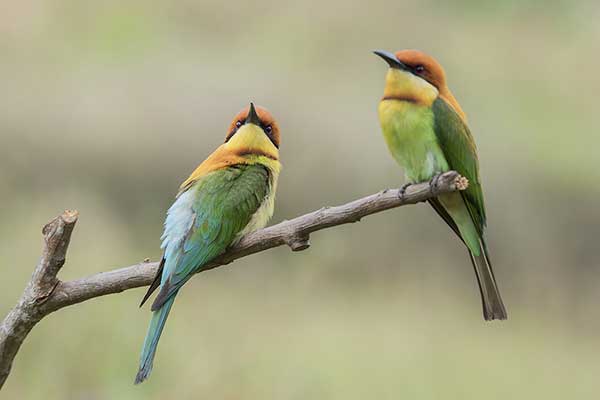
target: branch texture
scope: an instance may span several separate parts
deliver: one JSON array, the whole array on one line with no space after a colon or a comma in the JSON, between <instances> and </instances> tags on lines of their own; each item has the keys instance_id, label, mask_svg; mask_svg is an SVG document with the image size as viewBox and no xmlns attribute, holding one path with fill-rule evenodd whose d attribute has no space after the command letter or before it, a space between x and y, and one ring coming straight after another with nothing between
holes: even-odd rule
<instances>
[{"instance_id":1,"label":"branch texture","mask_svg":"<svg viewBox=\"0 0 600 400\"><path fill-rule=\"evenodd\" d=\"M71 235L78 216L77 211L66 211L43 227L44 245L41 258L17 305L11 310L0 326L0 390L9 374L13 360L26 336L43 317L59 309L94 298L148 285L153 281L158 267L158 262L146 262L65 282L58 280L57 275L64 263ZM392 208L425 201L440 194L467 189L468 181L452 170L429 182L410 185L404 189L389 189L339 206L322 208L312 212L248 234L226 252L205 267L203 271L228 264L239 258L283 245L288 245L292 251L306 250L310 245L309 238L311 233L335 226L360 221L363 217Z\"/></svg>"}]
</instances>

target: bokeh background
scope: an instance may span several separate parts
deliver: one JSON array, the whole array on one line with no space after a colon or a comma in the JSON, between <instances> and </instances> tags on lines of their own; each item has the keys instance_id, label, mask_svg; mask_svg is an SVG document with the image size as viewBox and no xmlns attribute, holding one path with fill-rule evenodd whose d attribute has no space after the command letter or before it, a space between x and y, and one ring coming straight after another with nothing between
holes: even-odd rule
<instances>
[{"instance_id":1,"label":"bokeh background","mask_svg":"<svg viewBox=\"0 0 600 400\"><path fill-rule=\"evenodd\" d=\"M62 277L68 279L160 257L159 240L164 215L181 181L222 141L231 117L251 100L270 108L283 127L282 172L274 222L391 187L401 186L403 174L388 155L375 114L386 67L370 50L418 48L436 56L446 68L450 86L468 114L478 145L489 216L489 239L496 272L510 315L506 323L486 323L482 320L478 290L466 252L428 205L405 207L313 235L311 249L296 255L281 247L195 277L182 292L166 327L150 382L136 388L132 384L150 312L136 308L144 288L98 299L61 311L43 320L26 340L0 397L7 399L470 399L593 399L600 392L600 256L598 93L600 89L600 4L596 1L388 1L267 1L235 3L214 0L169 2L49 0L4 2L0 7L0 314L9 312L29 278L41 250L41 226L67 207L81 212Z\"/></svg>"}]
</instances>

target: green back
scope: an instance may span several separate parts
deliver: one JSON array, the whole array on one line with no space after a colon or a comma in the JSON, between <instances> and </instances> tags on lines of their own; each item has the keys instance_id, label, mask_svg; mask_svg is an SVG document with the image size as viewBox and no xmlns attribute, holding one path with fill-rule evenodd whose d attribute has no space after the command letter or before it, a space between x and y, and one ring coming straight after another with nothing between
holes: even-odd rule
<instances>
[{"instance_id":1,"label":"green back","mask_svg":"<svg viewBox=\"0 0 600 400\"><path fill-rule=\"evenodd\" d=\"M260 164L239 164L209 173L186 191L192 191L193 197L191 206L193 211L193 221L184 239L171 248L167 245L165 249L165 265L162 275L162 288L152 308L158 307L179 289L192 275L201 270L204 265L224 252L232 243L240 232L249 222L268 194L270 182L268 169ZM174 224L186 222L173 219Z\"/></svg>"},{"instance_id":2,"label":"green back","mask_svg":"<svg viewBox=\"0 0 600 400\"><path fill-rule=\"evenodd\" d=\"M486 222L486 217L483 194L480 180L477 153L475 143L468 127L450 105L445 102L442 98L438 98L433 104L434 120L434 130L448 164L451 169L456 171L469 180L469 187L461 193L481 238Z\"/></svg>"}]
</instances>

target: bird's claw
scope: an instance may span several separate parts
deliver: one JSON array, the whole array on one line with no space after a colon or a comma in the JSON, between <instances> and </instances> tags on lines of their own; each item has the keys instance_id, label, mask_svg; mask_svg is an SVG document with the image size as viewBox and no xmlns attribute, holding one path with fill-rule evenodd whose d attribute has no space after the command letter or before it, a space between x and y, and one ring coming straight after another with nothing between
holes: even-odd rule
<instances>
[{"instance_id":1,"label":"bird's claw","mask_svg":"<svg viewBox=\"0 0 600 400\"><path fill-rule=\"evenodd\" d=\"M436 173L430 180L429 182L431 191L433 193L437 192L438 188L439 180L442 174L443 173Z\"/></svg>"},{"instance_id":2,"label":"bird's claw","mask_svg":"<svg viewBox=\"0 0 600 400\"><path fill-rule=\"evenodd\" d=\"M403 184L399 189L398 194L399 199L404 200L406 189L412 184L410 183L411 182Z\"/></svg>"}]
</instances>

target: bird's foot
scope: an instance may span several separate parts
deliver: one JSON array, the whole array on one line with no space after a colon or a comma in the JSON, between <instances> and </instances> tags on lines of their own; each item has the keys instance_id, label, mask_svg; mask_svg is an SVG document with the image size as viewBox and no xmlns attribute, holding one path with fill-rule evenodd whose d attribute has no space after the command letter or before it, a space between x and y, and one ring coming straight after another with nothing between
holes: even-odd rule
<instances>
[{"instance_id":1,"label":"bird's foot","mask_svg":"<svg viewBox=\"0 0 600 400\"><path fill-rule=\"evenodd\" d=\"M399 188L398 195L398 196L400 200L404 200L406 189L412 184L409 182L404 184Z\"/></svg>"},{"instance_id":2,"label":"bird's foot","mask_svg":"<svg viewBox=\"0 0 600 400\"><path fill-rule=\"evenodd\" d=\"M429 182L430 186L430 190L434 195L438 190L439 180L442 174L443 173L436 173L430 180Z\"/></svg>"}]
</instances>

